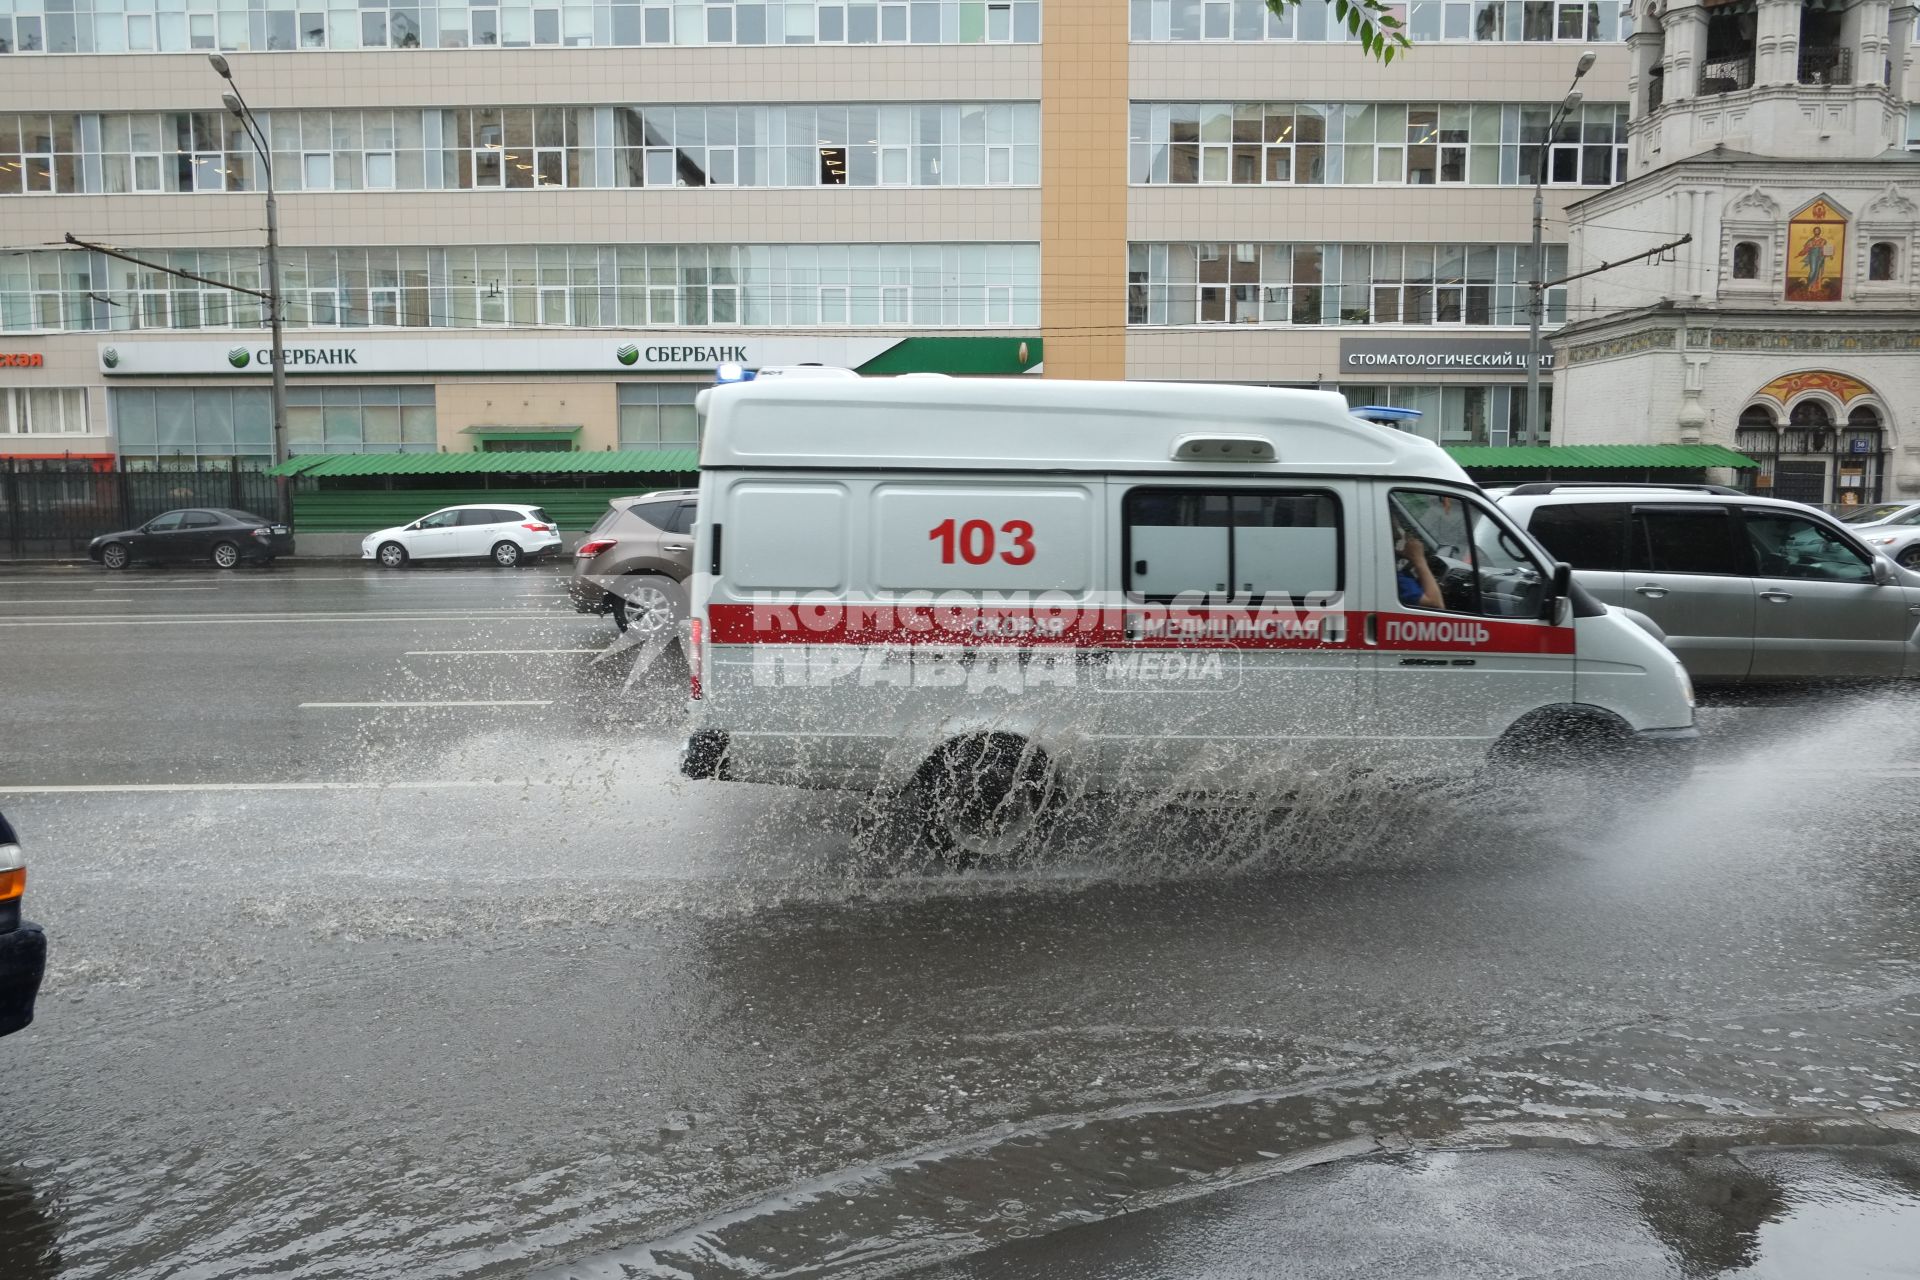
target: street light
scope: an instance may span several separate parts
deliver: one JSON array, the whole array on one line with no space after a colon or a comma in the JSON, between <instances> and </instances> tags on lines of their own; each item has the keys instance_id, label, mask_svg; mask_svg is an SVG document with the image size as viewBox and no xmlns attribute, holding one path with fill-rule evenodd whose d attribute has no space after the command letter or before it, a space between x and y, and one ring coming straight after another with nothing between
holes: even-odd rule
<instances>
[{"instance_id":1,"label":"street light","mask_svg":"<svg viewBox=\"0 0 1920 1280\"><path fill-rule=\"evenodd\" d=\"M1592 68L1597 58L1595 51L1589 50L1580 54L1568 93L1551 118L1540 148L1532 210L1532 257L1533 277L1530 284L1525 444L1538 445L1542 432L1540 364L1541 360L1541 329L1544 308L1543 191L1553 139L1559 125L1583 100L1577 84Z\"/></svg>"},{"instance_id":2,"label":"street light","mask_svg":"<svg viewBox=\"0 0 1920 1280\"><path fill-rule=\"evenodd\" d=\"M276 466L286 460L286 371L283 335L283 299L278 259L277 203L273 178L270 146L258 122L240 94L228 61L219 53L208 54L209 66L232 87L220 98L226 110L240 120L259 156L265 181L267 300L271 333L271 408L273 431L273 461ZM284 477L281 482L281 520L290 518Z\"/></svg>"}]
</instances>

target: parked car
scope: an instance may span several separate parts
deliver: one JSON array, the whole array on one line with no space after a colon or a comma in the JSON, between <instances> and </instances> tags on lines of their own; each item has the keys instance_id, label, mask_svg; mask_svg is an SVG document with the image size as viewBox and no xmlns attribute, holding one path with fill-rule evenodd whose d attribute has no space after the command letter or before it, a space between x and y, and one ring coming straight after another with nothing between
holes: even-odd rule
<instances>
[{"instance_id":1,"label":"parked car","mask_svg":"<svg viewBox=\"0 0 1920 1280\"><path fill-rule=\"evenodd\" d=\"M223 569L233 568L246 559L266 564L281 555L292 555L295 545L291 528L243 510L216 508L170 510L136 528L97 536L89 545L88 558L118 571L140 561L167 562L206 560Z\"/></svg>"},{"instance_id":2,"label":"parked car","mask_svg":"<svg viewBox=\"0 0 1920 1280\"><path fill-rule=\"evenodd\" d=\"M1863 508L1860 513L1848 512L1839 517L1861 541L1871 549L1893 560L1903 568L1920 572L1920 503L1880 504Z\"/></svg>"},{"instance_id":3,"label":"parked car","mask_svg":"<svg viewBox=\"0 0 1920 1280\"><path fill-rule=\"evenodd\" d=\"M1855 527L1900 522L1902 517L1913 517L1904 523L1920 523L1920 502L1894 502L1862 505L1843 508L1833 513L1841 522Z\"/></svg>"},{"instance_id":4,"label":"parked car","mask_svg":"<svg viewBox=\"0 0 1920 1280\"><path fill-rule=\"evenodd\" d=\"M517 504L462 504L443 508L406 525L378 531L363 539L362 556L390 568L400 568L417 559L488 558L502 567L512 567L550 555L564 545L557 526L540 507Z\"/></svg>"},{"instance_id":5,"label":"parked car","mask_svg":"<svg viewBox=\"0 0 1920 1280\"><path fill-rule=\"evenodd\" d=\"M585 612L611 612L621 631L636 627L649 636L672 626L686 612L685 584L692 571L692 531L697 513L697 489L658 491L615 499L575 552L569 592L576 609Z\"/></svg>"},{"instance_id":6,"label":"parked car","mask_svg":"<svg viewBox=\"0 0 1920 1280\"><path fill-rule=\"evenodd\" d=\"M1602 601L1642 612L1660 627L1698 686L1896 679L1919 677L1920 576L1902 570L1862 543L1862 533L1807 505L1697 486L1571 486L1543 483L1518 486L1500 502L1556 557L1572 565L1577 580Z\"/></svg>"},{"instance_id":7,"label":"parked car","mask_svg":"<svg viewBox=\"0 0 1920 1280\"><path fill-rule=\"evenodd\" d=\"M26 862L17 836L4 815L0 813L0 1037L30 1025L44 970L46 939L42 927L23 919L22 907L26 877Z\"/></svg>"}]
</instances>

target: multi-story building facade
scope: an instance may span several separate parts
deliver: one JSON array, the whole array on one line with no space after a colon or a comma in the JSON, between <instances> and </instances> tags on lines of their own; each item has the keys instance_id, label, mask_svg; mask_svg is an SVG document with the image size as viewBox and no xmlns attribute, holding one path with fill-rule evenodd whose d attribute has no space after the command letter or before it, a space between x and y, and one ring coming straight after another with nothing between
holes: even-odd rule
<instances>
[{"instance_id":1,"label":"multi-story building facade","mask_svg":"<svg viewBox=\"0 0 1920 1280\"><path fill-rule=\"evenodd\" d=\"M1427 411L1424 429L1451 443L1505 443L1522 411L1532 175L1546 167L1548 272L1565 262L1565 205L1625 176L1627 61L1617 0L1416 0L1402 10L1415 47L1388 67L1366 57L1321 0L1273 16L1261 0L471 1L428 7L391 0L0 0L0 455L87 456L155 467L271 457L266 335L260 291L266 169L205 57L221 51L265 134L278 199L289 374L288 451L669 448L693 443L692 395L722 367L816 360L893 373L913 369L1315 385ZM1548 120L1585 48L1598 51L1583 103L1548 137ZM1547 296L1548 325L1567 318L1559 289ZM65 245L68 234L140 261Z\"/></svg>"},{"instance_id":2,"label":"multi-story building facade","mask_svg":"<svg viewBox=\"0 0 1920 1280\"><path fill-rule=\"evenodd\" d=\"M1754 490L1800 501L1847 505L1920 495L1920 286L1912 261L1920 245L1920 135L1913 110L1915 8L1886 0L1642 1L1642 19L1632 41L1630 182L1578 202L1571 211L1574 249L1586 260L1618 260L1686 232L1693 242L1642 271L1600 274L1574 286L1578 319L1560 334L1563 360L1558 374L1569 440L1730 445L1762 464L1743 478Z\"/></svg>"}]
</instances>

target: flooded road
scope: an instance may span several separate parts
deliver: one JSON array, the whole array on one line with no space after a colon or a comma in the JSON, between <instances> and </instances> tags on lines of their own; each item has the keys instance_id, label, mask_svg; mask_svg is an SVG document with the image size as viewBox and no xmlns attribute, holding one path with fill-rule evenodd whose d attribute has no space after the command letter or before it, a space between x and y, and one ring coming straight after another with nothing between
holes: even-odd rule
<instances>
[{"instance_id":1,"label":"flooded road","mask_svg":"<svg viewBox=\"0 0 1920 1280\"><path fill-rule=\"evenodd\" d=\"M849 847L853 807L834 798L675 778L679 681L669 662L627 685L630 654L599 661L612 625L566 612L549 572L364 575L347 567L201 578L36 574L0 578L6 662L0 803L30 845L29 913L49 928L51 968L34 1028L0 1042L10 1123L0 1138L0 1277L881 1275L931 1265L1046 1264L995 1252L1305 1163L1316 1177L1381 1187L1439 1148L1546 1133L1656 1146L1687 1123L1737 1124L1748 1137L1819 1119L1852 1144L1894 1143L1920 1111L1920 717L1911 694L1702 712L1709 747L1699 775L1659 797L1401 791L1363 779L1329 781L1281 815L1223 822L1185 814L1114 812L1054 857L1014 875L879 875ZM88 626L80 599L102 587L153 586ZM1869 1176L1896 1190L1909 1167L1890 1154Z\"/></svg>"}]
</instances>

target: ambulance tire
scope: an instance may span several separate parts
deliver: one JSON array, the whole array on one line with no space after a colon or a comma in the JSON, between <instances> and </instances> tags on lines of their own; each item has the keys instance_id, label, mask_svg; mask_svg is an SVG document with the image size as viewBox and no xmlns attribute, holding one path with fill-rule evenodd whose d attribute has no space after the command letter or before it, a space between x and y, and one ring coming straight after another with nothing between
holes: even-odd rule
<instances>
[{"instance_id":1,"label":"ambulance tire","mask_svg":"<svg viewBox=\"0 0 1920 1280\"><path fill-rule=\"evenodd\" d=\"M1496 769L1518 771L1574 769L1621 754L1631 737L1627 725L1611 714L1572 707L1550 707L1526 715L1509 728L1489 751L1488 764Z\"/></svg>"},{"instance_id":2,"label":"ambulance tire","mask_svg":"<svg viewBox=\"0 0 1920 1280\"><path fill-rule=\"evenodd\" d=\"M1487 764L1496 777L1520 780L1548 777L1573 777L1610 784L1642 794L1666 790L1684 781L1690 773L1688 762L1636 751L1632 729L1618 717L1599 708L1568 706L1543 709L1521 719L1503 735L1490 751Z\"/></svg>"},{"instance_id":3,"label":"ambulance tire","mask_svg":"<svg viewBox=\"0 0 1920 1280\"><path fill-rule=\"evenodd\" d=\"M1017 734L987 733L951 741L924 763L914 784L911 799L925 846L951 870L1008 869L1044 841L1058 813L1049 796L1047 758Z\"/></svg>"}]
</instances>

